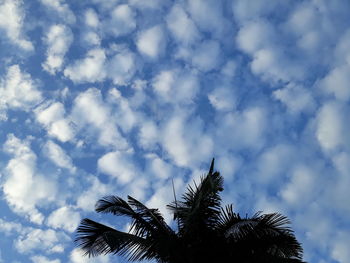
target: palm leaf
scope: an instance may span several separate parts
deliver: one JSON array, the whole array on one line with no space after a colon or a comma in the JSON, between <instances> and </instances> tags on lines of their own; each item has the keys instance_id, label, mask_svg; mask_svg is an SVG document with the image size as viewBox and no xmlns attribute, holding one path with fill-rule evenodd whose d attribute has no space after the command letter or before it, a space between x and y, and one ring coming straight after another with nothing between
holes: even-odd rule
<instances>
[{"instance_id":1,"label":"palm leaf","mask_svg":"<svg viewBox=\"0 0 350 263\"><path fill-rule=\"evenodd\" d=\"M156 255L150 252L147 248L151 246L150 241L132 234L121 232L107 226L86 218L82 220L77 230L77 233L75 241L78 245L85 253L85 255L94 256L111 253L122 255L127 255L130 260L137 260L147 258L154 258Z\"/></svg>"},{"instance_id":2,"label":"palm leaf","mask_svg":"<svg viewBox=\"0 0 350 263\"><path fill-rule=\"evenodd\" d=\"M133 217L135 213L135 212L129 205L126 201L119 197L115 196L105 196L96 203L95 207L95 211L101 213L111 213L118 216L124 216Z\"/></svg>"},{"instance_id":3,"label":"palm leaf","mask_svg":"<svg viewBox=\"0 0 350 263\"><path fill-rule=\"evenodd\" d=\"M130 196L128 196L128 203L135 209L135 213L139 215L155 229L157 230L157 235L162 234L168 236L175 236L175 234L173 230L166 224L163 217L159 211L159 209L151 209L147 208L144 204L135 199Z\"/></svg>"},{"instance_id":4,"label":"palm leaf","mask_svg":"<svg viewBox=\"0 0 350 263\"><path fill-rule=\"evenodd\" d=\"M202 177L199 185L194 184L194 187L188 186L187 190L183 196L181 201L174 201L167 207L174 213L174 219L178 219L181 233L186 233L200 227L207 226L210 228L217 220L220 213L220 209L221 199L219 194L223 189L223 179L219 173L213 171L214 167L214 160L213 158L208 174L204 177Z\"/></svg>"},{"instance_id":5,"label":"palm leaf","mask_svg":"<svg viewBox=\"0 0 350 263\"><path fill-rule=\"evenodd\" d=\"M95 208L97 212L104 213L111 213L120 216L126 216L132 219L131 226L129 230L129 233L147 240L151 241L152 246L149 249L154 252L156 251L157 255L164 258L168 257L174 254L169 248L179 247L178 242L175 232L165 223L163 216L160 213L158 209L152 209L148 208L142 203L130 196L128 196L128 202L119 197L113 196L107 196L97 201ZM142 247L133 247L129 249L142 250Z\"/></svg>"},{"instance_id":6,"label":"palm leaf","mask_svg":"<svg viewBox=\"0 0 350 263\"><path fill-rule=\"evenodd\" d=\"M302 255L302 248L300 244L296 239L291 229L288 225L290 222L287 217L277 213L265 214L257 213L250 218L247 217L243 218L238 214L233 212L232 205L228 205L225 209L222 209L220 217L215 227L216 231L224 237L234 246L240 243L238 250L244 247L248 248L256 254L263 253L265 256L268 255L280 258L290 258L301 259Z\"/></svg>"}]
</instances>

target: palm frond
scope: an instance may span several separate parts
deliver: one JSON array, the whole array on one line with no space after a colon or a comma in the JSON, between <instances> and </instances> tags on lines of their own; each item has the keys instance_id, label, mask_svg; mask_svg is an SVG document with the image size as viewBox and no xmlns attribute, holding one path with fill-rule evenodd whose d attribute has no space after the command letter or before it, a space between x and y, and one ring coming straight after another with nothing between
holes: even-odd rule
<instances>
[{"instance_id":1,"label":"palm frond","mask_svg":"<svg viewBox=\"0 0 350 263\"><path fill-rule=\"evenodd\" d=\"M292 258L301 259L302 255L302 248L300 244L296 239L293 232L289 226L290 222L288 218L278 213L266 214L257 213L250 218L247 217L243 218L238 214L233 212L232 205L229 205L222 209L220 217L215 227L216 231L235 244L239 243L244 244L252 250L257 250L266 255L282 258Z\"/></svg>"},{"instance_id":2,"label":"palm frond","mask_svg":"<svg viewBox=\"0 0 350 263\"><path fill-rule=\"evenodd\" d=\"M189 186L187 187L187 191L183 195L181 201L175 201L167 206L174 214L174 219L178 219L181 231L186 232L187 230L194 229L198 226L202 225L211 226L216 222L220 212L221 199L219 194L223 189L223 179L219 172L214 172L214 160L213 158L208 174L204 177L202 177L199 185Z\"/></svg>"},{"instance_id":3,"label":"palm frond","mask_svg":"<svg viewBox=\"0 0 350 263\"><path fill-rule=\"evenodd\" d=\"M122 255L127 255L130 259L135 260L155 257L147 248L151 246L150 242L143 238L131 234L118 231L112 228L94 221L86 218L82 220L77 230L77 233L75 241L78 245L85 253L85 255L94 256L111 253Z\"/></svg>"},{"instance_id":4,"label":"palm frond","mask_svg":"<svg viewBox=\"0 0 350 263\"><path fill-rule=\"evenodd\" d=\"M135 213L133 210L126 201L119 197L115 196L105 196L96 203L95 207L95 211L101 213L111 213L118 216L124 216L133 217Z\"/></svg>"},{"instance_id":5,"label":"palm frond","mask_svg":"<svg viewBox=\"0 0 350 263\"><path fill-rule=\"evenodd\" d=\"M166 224L164 219L159 210L160 209L153 209L147 208L144 204L130 196L128 196L128 201L129 205L133 207L135 212L136 213L140 216L147 222L156 230L158 235L160 234L165 235L169 237L171 236L175 236L175 234L173 230Z\"/></svg>"},{"instance_id":6,"label":"palm frond","mask_svg":"<svg viewBox=\"0 0 350 263\"><path fill-rule=\"evenodd\" d=\"M95 206L95 210L100 213L111 213L118 216L126 216L134 220L131 223L130 232L140 237L154 236L160 233L167 235L173 235L175 234L171 229L165 222L163 218L158 209L150 209L145 206L137 200L129 196L127 202L121 198L116 196L106 196L98 201Z\"/></svg>"}]
</instances>

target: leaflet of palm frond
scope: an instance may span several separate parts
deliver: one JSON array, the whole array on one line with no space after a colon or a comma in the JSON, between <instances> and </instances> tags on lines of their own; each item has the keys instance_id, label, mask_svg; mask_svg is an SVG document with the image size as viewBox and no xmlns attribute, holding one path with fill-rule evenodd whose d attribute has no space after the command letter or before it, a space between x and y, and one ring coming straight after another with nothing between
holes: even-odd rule
<instances>
[{"instance_id":1,"label":"leaflet of palm frond","mask_svg":"<svg viewBox=\"0 0 350 263\"><path fill-rule=\"evenodd\" d=\"M214 166L215 158L213 158L210 166L209 173L210 174L212 174L214 169Z\"/></svg>"}]
</instances>

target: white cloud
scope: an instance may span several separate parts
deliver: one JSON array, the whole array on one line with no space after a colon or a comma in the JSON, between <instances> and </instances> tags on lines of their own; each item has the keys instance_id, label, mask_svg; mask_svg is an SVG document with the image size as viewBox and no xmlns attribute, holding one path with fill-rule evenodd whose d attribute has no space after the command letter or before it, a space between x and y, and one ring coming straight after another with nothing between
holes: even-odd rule
<instances>
[{"instance_id":1,"label":"white cloud","mask_svg":"<svg viewBox=\"0 0 350 263\"><path fill-rule=\"evenodd\" d=\"M124 187L123 195L129 194L130 195L138 200L144 200L147 196L149 192L150 186L151 188L150 178L146 177L144 174L140 174L140 172L138 175L131 183L127 184L125 188Z\"/></svg>"},{"instance_id":2,"label":"white cloud","mask_svg":"<svg viewBox=\"0 0 350 263\"><path fill-rule=\"evenodd\" d=\"M293 225L294 225L303 231L305 231L306 238L304 243L304 249L309 253L319 249L328 249L331 242L333 245L334 235L334 225L330 216L324 213L325 208L320 200L320 196L322 199L322 195L317 195L316 199L306 204L308 209L304 209L302 213L297 213L293 219ZM330 241L330 243L326 242L319 243L319 240L325 240ZM306 245L309 247L305 247Z\"/></svg>"},{"instance_id":3,"label":"white cloud","mask_svg":"<svg viewBox=\"0 0 350 263\"><path fill-rule=\"evenodd\" d=\"M265 135L267 128L267 118L266 113L264 108L258 107L253 107L242 110L242 112L233 112L227 113L218 118L218 125L215 130L215 136L217 139L217 145L221 145L218 149L219 152L225 149L233 149L238 150L244 148L259 149L264 145L265 141Z\"/></svg>"},{"instance_id":4,"label":"white cloud","mask_svg":"<svg viewBox=\"0 0 350 263\"><path fill-rule=\"evenodd\" d=\"M166 0L150 0L146 1L140 0L129 0L130 5L134 6L138 8L140 9L138 10L149 10L147 9L153 10L162 8L162 7L168 3L168 1Z\"/></svg>"},{"instance_id":5,"label":"white cloud","mask_svg":"<svg viewBox=\"0 0 350 263\"><path fill-rule=\"evenodd\" d=\"M61 244L69 240L69 237L63 233L55 231L51 229L44 230L40 229L33 229L24 235L21 235L16 239L15 244L16 249L21 253L27 254L33 251L43 251L48 254L57 253L62 253L64 250L64 246Z\"/></svg>"},{"instance_id":6,"label":"white cloud","mask_svg":"<svg viewBox=\"0 0 350 263\"><path fill-rule=\"evenodd\" d=\"M36 117L37 121L43 125L51 136L55 137L61 141L66 142L72 140L74 137L74 131L68 119L65 118L65 112L64 105L59 102L55 102L48 105L42 105L35 109Z\"/></svg>"},{"instance_id":7,"label":"white cloud","mask_svg":"<svg viewBox=\"0 0 350 263\"><path fill-rule=\"evenodd\" d=\"M233 87L218 87L213 90L208 96L208 98L211 104L216 110L221 111L232 111L236 106L236 100L235 96L233 92Z\"/></svg>"},{"instance_id":8,"label":"white cloud","mask_svg":"<svg viewBox=\"0 0 350 263\"><path fill-rule=\"evenodd\" d=\"M154 148L158 140L158 128L156 124L151 120L146 120L148 121L143 121L140 125L139 133L138 134L138 140L140 145L145 149L149 150Z\"/></svg>"},{"instance_id":9,"label":"white cloud","mask_svg":"<svg viewBox=\"0 0 350 263\"><path fill-rule=\"evenodd\" d=\"M175 76L176 72L172 71L162 71L154 78L153 85L154 89L159 96L163 99L165 99L169 101L171 99L170 92L173 87L175 79Z\"/></svg>"},{"instance_id":10,"label":"white cloud","mask_svg":"<svg viewBox=\"0 0 350 263\"><path fill-rule=\"evenodd\" d=\"M73 35L70 29L64 25L58 24L59 25L54 25L50 27L44 39L48 47L47 52L47 56L46 61L42 64L43 68L51 74L55 74L56 72L61 70L64 62L64 57L70 46L73 40Z\"/></svg>"},{"instance_id":11,"label":"white cloud","mask_svg":"<svg viewBox=\"0 0 350 263\"><path fill-rule=\"evenodd\" d=\"M348 248L348 244L350 243L350 239L349 236L350 234L348 230L344 230L344 232L337 233L336 237L334 238L333 238L331 254L333 259L340 263L347 263L350 256L350 252Z\"/></svg>"},{"instance_id":12,"label":"white cloud","mask_svg":"<svg viewBox=\"0 0 350 263\"><path fill-rule=\"evenodd\" d=\"M84 43L86 46L91 48L95 47L95 48L100 46L102 41L101 36L101 23L97 14L94 9L90 8L89 8L84 12L84 17L85 23L87 27L82 33L82 39ZM106 27L109 28L109 26Z\"/></svg>"},{"instance_id":13,"label":"white cloud","mask_svg":"<svg viewBox=\"0 0 350 263\"><path fill-rule=\"evenodd\" d=\"M121 96L121 94L117 89L113 88L113 89L109 90L109 97L108 99L110 103L114 106L115 106L114 111L112 114L118 121L118 125L123 132L128 134L131 130L131 129L135 127L138 122L139 117L137 113L132 109L132 106L129 100Z\"/></svg>"},{"instance_id":14,"label":"white cloud","mask_svg":"<svg viewBox=\"0 0 350 263\"><path fill-rule=\"evenodd\" d=\"M109 78L113 80L114 84L119 85L128 85L130 82L136 71L137 64L135 55L131 52L128 50L122 50L115 55L108 61L107 70Z\"/></svg>"},{"instance_id":15,"label":"white cloud","mask_svg":"<svg viewBox=\"0 0 350 263\"><path fill-rule=\"evenodd\" d=\"M204 72L210 71L216 69L219 65L220 64L222 59L221 56L221 50L220 45L217 41L213 40L208 40L203 42L194 50L194 51L192 55L192 64L200 70Z\"/></svg>"},{"instance_id":16,"label":"white cloud","mask_svg":"<svg viewBox=\"0 0 350 263\"><path fill-rule=\"evenodd\" d=\"M257 51L254 56L254 60L252 61L251 66L252 72L258 75L262 75L266 74L268 77L272 77L272 78L277 76L276 80L281 79L286 81L287 79L284 73L283 74L283 69L279 67L278 62L280 59L276 50L268 49L262 49L258 51Z\"/></svg>"},{"instance_id":17,"label":"white cloud","mask_svg":"<svg viewBox=\"0 0 350 263\"><path fill-rule=\"evenodd\" d=\"M221 1L211 0L204 1L198 0L192 0L188 2L188 9L192 18L200 29L205 32L209 32L215 35L220 36L228 26L227 22L224 17L223 13L224 7L223 3Z\"/></svg>"},{"instance_id":18,"label":"white cloud","mask_svg":"<svg viewBox=\"0 0 350 263\"><path fill-rule=\"evenodd\" d=\"M93 212L94 210L95 205L96 201L100 199L103 196L110 195L113 191L110 184L104 184L99 181L95 176L85 176L84 180L91 183L91 187L87 188L85 191L81 192L78 198L77 199L77 206L82 209L86 211Z\"/></svg>"},{"instance_id":19,"label":"white cloud","mask_svg":"<svg viewBox=\"0 0 350 263\"><path fill-rule=\"evenodd\" d=\"M317 63L318 55L320 52L324 52L324 50L333 50L338 38L339 33L343 31L342 26L336 22L338 20L329 18L334 15L334 8L342 9L344 6L341 7L341 0L332 6L320 1L313 1L309 2L299 2L291 11L288 16L287 20L283 26L290 36L292 36L296 39L296 43L301 52L306 52L304 53L313 56L309 57ZM334 52L324 53L321 63L334 63L333 53ZM339 18L341 21L341 14Z\"/></svg>"},{"instance_id":20,"label":"white cloud","mask_svg":"<svg viewBox=\"0 0 350 263\"><path fill-rule=\"evenodd\" d=\"M96 32L90 31L88 31L84 33L82 37L83 40L86 45L92 47L96 47L100 46L101 42L101 38Z\"/></svg>"},{"instance_id":21,"label":"white cloud","mask_svg":"<svg viewBox=\"0 0 350 263\"><path fill-rule=\"evenodd\" d=\"M238 0L232 2L232 10L235 18L239 23L243 23L250 20L253 20L264 15L267 15L272 11L279 7L283 2L276 0L278 1L258 1L258 2L254 0Z\"/></svg>"},{"instance_id":22,"label":"white cloud","mask_svg":"<svg viewBox=\"0 0 350 263\"><path fill-rule=\"evenodd\" d=\"M295 150L291 145L285 144L279 144L265 150L259 157L257 164L257 180L264 184L280 183L278 181L283 179L285 175L287 170L290 170L290 166L295 163L298 155Z\"/></svg>"},{"instance_id":23,"label":"white cloud","mask_svg":"<svg viewBox=\"0 0 350 263\"><path fill-rule=\"evenodd\" d=\"M196 26L180 5L175 4L170 11L166 18L167 26L170 31L175 39L179 42L183 44L188 45L192 44L200 39L200 34Z\"/></svg>"},{"instance_id":24,"label":"white cloud","mask_svg":"<svg viewBox=\"0 0 350 263\"><path fill-rule=\"evenodd\" d=\"M316 104L313 98L311 93L306 89L300 86L292 84L288 84L285 88L274 91L273 94L274 97L279 100L287 106L288 110L292 113L310 112L311 111L316 107Z\"/></svg>"},{"instance_id":25,"label":"white cloud","mask_svg":"<svg viewBox=\"0 0 350 263\"><path fill-rule=\"evenodd\" d=\"M86 91L81 93L75 98L72 112L71 116L78 129L86 128L91 131L98 136L98 143L103 146L113 146L119 149L125 149L128 147L128 143L120 133L117 126L116 121L111 114L111 109L108 103L104 102L100 91L94 88L91 88Z\"/></svg>"},{"instance_id":26,"label":"white cloud","mask_svg":"<svg viewBox=\"0 0 350 263\"><path fill-rule=\"evenodd\" d=\"M161 134L161 140L162 146L167 152L174 163L179 166L186 167L194 167L203 161L212 158L213 142L212 138L203 131L203 123L198 119L189 120L184 117L182 113L172 117L166 122Z\"/></svg>"},{"instance_id":27,"label":"white cloud","mask_svg":"<svg viewBox=\"0 0 350 263\"><path fill-rule=\"evenodd\" d=\"M199 81L198 76L195 71L182 71L177 77L176 83L177 87L173 89L173 97L175 102L177 102L185 104L189 103L193 103L193 101L197 95L200 89L200 85Z\"/></svg>"},{"instance_id":28,"label":"white cloud","mask_svg":"<svg viewBox=\"0 0 350 263\"><path fill-rule=\"evenodd\" d=\"M102 96L100 91L94 88L90 88L84 92L82 92L75 98L74 105L72 112L73 115L76 115L76 120L82 120L78 124L84 122L88 124L92 124L95 126L101 126L108 121L109 117L110 110L107 106L103 101Z\"/></svg>"},{"instance_id":29,"label":"white cloud","mask_svg":"<svg viewBox=\"0 0 350 263\"><path fill-rule=\"evenodd\" d=\"M178 69L173 69L171 70L164 70L159 72L154 78L152 84L153 88L157 95L160 98L159 103L176 103L185 104L192 103L199 90L199 83L196 72L190 71L182 71Z\"/></svg>"},{"instance_id":30,"label":"white cloud","mask_svg":"<svg viewBox=\"0 0 350 263\"><path fill-rule=\"evenodd\" d=\"M278 42L279 36L277 35L283 32L277 32L277 29L269 22L263 19L259 19L254 21L245 23L240 29L236 37L237 46L252 57L251 68L253 73L260 76L265 80L274 82L283 81L290 81L295 79L299 80L304 78L305 72L301 66L287 55L288 48L285 47Z\"/></svg>"},{"instance_id":31,"label":"white cloud","mask_svg":"<svg viewBox=\"0 0 350 263\"><path fill-rule=\"evenodd\" d=\"M61 141L64 142L71 140L73 138L74 134L70 125L65 119L61 119L52 123L49 132L49 134L55 137Z\"/></svg>"},{"instance_id":32,"label":"white cloud","mask_svg":"<svg viewBox=\"0 0 350 263\"><path fill-rule=\"evenodd\" d=\"M235 174L242 164L242 162L239 157L227 153L226 155L222 155L218 157L215 156L215 162L217 170L220 171L221 175L224 177L225 181L230 179L230 181L234 178Z\"/></svg>"},{"instance_id":33,"label":"white cloud","mask_svg":"<svg viewBox=\"0 0 350 263\"><path fill-rule=\"evenodd\" d=\"M74 14L70 9L68 5L68 4L65 3L65 0L41 0L41 3L48 7L49 8L55 11L59 16L62 19L66 22L70 24L72 24L76 22L76 19Z\"/></svg>"},{"instance_id":34,"label":"white cloud","mask_svg":"<svg viewBox=\"0 0 350 263\"><path fill-rule=\"evenodd\" d=\"M30 51L34 49L33 44L29 41L25 39L27 38L23 35L22 30L24 23L24 12L22 9L22 1L18 0L3 0L0 4L0 29L4 30L7 36L13 43L17 45L21 48L27 51Z\"/></svg>"},{"instance_id":35,"label":"white cloud","mask_svg":"<svg viewBox=\"0 0 350 263\"><path fill-rule=\"evenodd\" d=\"M159 179L161 180L165 180L173 176L173 169L171 165L167 162L162 159L156 155L155 154L151 154L147 156L147 158L150 162L149 167L150 173L155 176Z\"/></svg>"},{"instance_id":36,"label":"white cloud","mask_svg":"<svg viewBox=\"0 0 350 263\"><path fill-rule=\"evenodd\" d=\"M55 102L47 107L41 108L43 107L39 107L36 111L37 111L37 120L41 123L45 125L49 125L51 123L56 120L62 119L64 117L65 111L63 104L59 102Z\"/></svg>"},{"instance_id":37,"label":"white cloud","mask_svg":"<svg viewBox=\"0 0 350 263\"><path fill-rule=\"evenodd\" d=\"M332 160L334 165L340 174L344 176L347 176L348 171L350 171L350 153L342 152L333 157Z\"/></svg>"},{"instance_id":38,"label":"white cloud","mask_svg":"<svg viewBox=\"0 0 350 263\"><path fill-rule=\"evenodd\" d=\"M97 14L94 10L90 8L85 11L85 22L89 27L96 28L99 26L100 22Z\"/></svg>"},{"instance_id":39,"label":"white cloud","mask_svg":"<svg viewBox=\"0 0 350 263\"><path fill-rule=\"evenodd\" d=\"M268 48L262 49L254 53L253 60L251 64L251 69L254 74L261 76L263 80L267 81L271 81L273 83L277 83L280 81L288 82L293 81L297 81L303 79L305 75L304 69L299 65L291 60L290 58L285 55L286 52L276 47L272 46Z\"/></svg>"},{"instance_id":40,"label":"white cloud","mask_svg":"<svg viewBox=\"0 0 350 263\"><path fill-rule=\"evenodd\" d=\"M140 53L152 59L155 59L162 55L165 49L166 45L166 36L162 26L158 25L141 32L138 36L136 42L137 47Z\"/></svg>"},{"instance_id":41,"label":"white cloud","mask_svg":"<svg viewBox=\"0 0 350 263\"><path fill-rule=\"evenodd\" d=\"M302 206L308 204L308 202L313 196L317 195L316 189L314 187L316 184L316 179L314 174L312 170L305 166L297 166L292 173L292 177L289 183L281 190L280 194L284 200L288 203L293 206ZM318 180L317 183L321 183Z\"/></svg>"},{"instance_id":42,"label":"white cloud","mask_svg":"<svg viewBox=\"0 0 350 263\"><path fill-rule=\"evenodd\" d=\"M29 259L31 259L33 263L59 263L62 262L58 259L56 259L50 260L49 258L42 256L40 256L36 255L38 256L33 256Z\"/></svg>"},{"instance_id":43,"label":"white cloud","mask_svg":"<svg viewBox=\"0 0 350 263\"><path fill-rule=\"evenodd\" d=\"M190 150L190 146L187 142L184 137L185 133L185 125L182 119L178 117L174 117L169 120L165 129L164 134L163 147L167 151L174 161L176 165L181 166L188 166L190 162L191 158Z\"/></svg>"},{"instance_id":44,"label":"white cloud","mask_svg":"<svg viewBox=\"0 0 350 263\"><path fill-rule=\"evenodd\" d=\"M264 21L255 21L245 24L240 28L236 37L236 41L239 48L247 53L252 54L257 51L263 48L273 40L275 36L270 24Z\"/></svg>"},{"instance_id":45,"label":"white cloud","mask_svg":"<svg viewBox=\"0 0 350 263\"><path fill-rule=\"evenodd\" d=\"M55 182L46 177L39 175L36 170L36 156L32 150L31 150L27 141L22 141L12 134L9 134L7 140L4 145L4 151L5 151L14 156L8 163L6 167L6 172L7 176L2 187L5 199L12 210L29 218L30 221L38 224L42 223L44 216L38 211L37 206L44 203L53 201L55 198L56 190L56 186Z\"/></svg>"},{"instance_id":46,"label":"white cloud","mask_svg":"<svg viewBox=\"0 0 350 263\"><path fill-rule=\"evenodd\" d=\"M47 225L53 228L57 229L63 229L69 232L74 232L76 229L80 221L80 214L70 207L64 206L63 206L54 211L48 216L47 221Z\"/></svg>"},{"instance_id":47,"label":"white cloud","mask_svg":"<svg viewBox=\"0 0 350 263\"><path fill-rule=\"evenodd\" d=\"M107 12L113 9L120 1L121 0L112 0L108 1L100 0L92 0L92 3L96 4L100 11L101 10L103 12Z\"/></svg>"},{"instance_id":48,"label":"white cloud","mask_svg":"<svg viewBox=\"0 0 350 263\"><path fill-rule=\"evenodd\" d=\"M70 256L70 263L109 263L109 256L101 256L92 258L86 257L88 256L84 256L83 257L84 253L82 250L78 249L75 249L71 251Z\"/></svg>"},{"instance_id":49,"label":"white cloud","mask_svg":"<svg viewBox=\"0 0 350 263\"><path fill-rule=\"evenodd\" d=\"M42 94L38 89L35 83L31 78L31 77L28 73L21 71L19 65L13 65L8 68L5 78L0 80L0 108L12 108L25 110L27 111L34 107L42 101Z\"/></svg>"},{"instance_id":50,"label":"white cloud","mask_svg":"<svg viewBox=\"0 0 350 263\"><path fill-rule=\"evenodd\" d=\"M297 33L301 35L301 34L306 33L314 29L315 28L321 26L318 24L319 20L320 19L318 19L321 14L318 11L316 7L311 4L307 3L302 3L292 12L287 22L291 29Z\"/></svg>"},{"instance_id":51,"label":"white cloud","mask_svg":"<svg viewBox=\"0 0 350 263\"><path fill-rule=\"evenodd\" d=\"M342 105L335 103L330 102L322 106L318 113L317 120L316 136L319 143L322 148L327 151L330 150L334 150L342 146L345 146L347 138L346 135L347 133L345 129L346 117L346 108L342 107Z\"/></svg>"},{"instance_id":52,"label":"white cloud","mask_svg":"<svg viewBox=\"0 0 350 263\"><path fill-rule=\"evenodd\" d=\"M64 71L64 75L69 78L76 83L93 82L97 82L102 81L106 78L106 74L105 65L106 57L105 53L103 49L96 48L89 51L84 59L79 60L75 61L72 65L67 66Z\"/></svg>"},{"instance_id":53,"label":"white cloud","mask_svg":"<svg viewBox=\"0 0 350 263\"><path fill-rule=\"evenodd\" d=\"M348 101L350 98L350 66L348 64L335 68L329 72L326 76L321 82L321 86L325 91L327 93L333 94L336 99L342 101Z\"/></svg>"},{"instance_id":54,"label":"white cloud","mask_svg":"<svg viewBox=\"0 0 350 263\"><path fill-rule=\"evenodd\" d=\"M22 225L21 224L9 221L6 221L0 218L0 232L2 232L7 236L8 236L15 233L16 234L21 233L23 229Z\"/></svg>"},{"instance_id":55,"label":"white cloud","mask_svg":"<svg viewBox=\"0 0 350 263\"><path fill-rule=\"evenodd\" d=\"M109 27L108 29L112 32L114 36L121 36L126 35L132 32L136 27L136 19L135 21L136 16L135 12L131 9L129 5L125 4L121 4L123 5L119 5L111 11L111 19L108 23Z\"/></svg>"},{"instance_id":56,"label":"white cloud","mask_svg":"<svg viewBox=\"0 0 350 263\"><path fill-rule=\"evenodd\" d=\"M224 76L228 77L232 77L235 76L236 71L237 67L237 63L233 60L228 60L223 66L221 70L221 72Z\"/></svg>"},{"instance_id":57,"label":"white cloud","mask_svg":"<svg viewBox=\"0 0 350 263\"><path fill-rule=\"evenodd\" d=\"M117 178L118 182L122 184L125 184L130 182L137 176L138 172L135 166L134 162L129 154L121 152L109 152L101 157L98 161L98 167L99 171Z\"/></svg>"},{"instance_id":58,"label":"white cloud","mask_svg":"<svg viewBox=\"0 0 350 263\"><path fill-rule=\"evenodd\" d=\"M350 219L350 208L347 204L347 199L348 201L350 197L349 188L350 182L350 178L348 174L350 170L350 153L344 151L334 155L332 158L333 165L338 173L335 172L332 178L332 187L329 187L329 193L330 199L329 203L333 203L336 208L339 215L340 216L344 215L345 218Z\"/></svg>"},{"instance_id":59,"label":"white cloud","mask_svg":"<svg viewBox=\"0 0 350 263\"><path fill-rule=\"evenodd\" d=\"M152 208L158 208L162 214L166 222L169 224L173 221L173 216L166 207L166 205L167 205L173 201L174 201L174 194L172 190L172 182L168 180L164 183L156 187L155 190L153 194L146 203L147 207ZM180 195L185 187L184 182L179 178L175 178L174 183L174 187L177 198L179 198Z\"/></svg>"},{"instance_id":60,"label":"white cloud","mask_svg":"<svg viewBox=\"0 0 350 263\"><path fill-rule=\"evenodd\" d=\"M350 64L350 52L348 48L348 47L350 44L350 29L346 30L348 31L345 31L336 44L336 47L334 53L334 57L332 62L336 65L340 65L345 63Z\"/></svg>"},{"instance_id":61,"label":"white cloud","mask_svg":"<svg viewBox=\"0 0 350 263\"><path fill-rule=\"evenodd\" d=\"M71 173L75 173L76 169L73 164L71 159L61 147L52 141L50 139L44 146L44 150L47 157L54 163L59 167L65 168L69 170Z\"/></svg>"}]
</instances>

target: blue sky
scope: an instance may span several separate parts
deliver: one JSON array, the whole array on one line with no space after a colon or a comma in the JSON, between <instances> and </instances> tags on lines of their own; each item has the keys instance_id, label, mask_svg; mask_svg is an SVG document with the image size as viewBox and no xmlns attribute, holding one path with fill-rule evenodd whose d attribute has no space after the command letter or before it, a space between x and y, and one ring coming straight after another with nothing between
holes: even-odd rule
<instances>
[{"instance_id":1,"label":"blue sky","mask_svg":"<svg viewBox=\"0 0 350 263\"><path fill-rule=\"evenodd\" d=\"M104 195L134 196L152 207L159 207L169 223L171 219L164 206L172 200L171 181L173 177L177 194L181 195L185 186L207 171L211 158L216 157L216 166L225 178L224 204L233 203L236 211L244 214L258 211L283 213L291 219L298 239L303 243L305 259L311 263L349 263L350 223L350 104L350 2L345 0L274 1L242 0L113 0L109 1L47 0L0 0L0 210L0 262L69 263L104 263L125 261L115 257L83 258L73 243L75 229L82 218L88 217L126 229L128 222L98 215L93 211L95 202Z\"/></svg>"}]
</instances>

